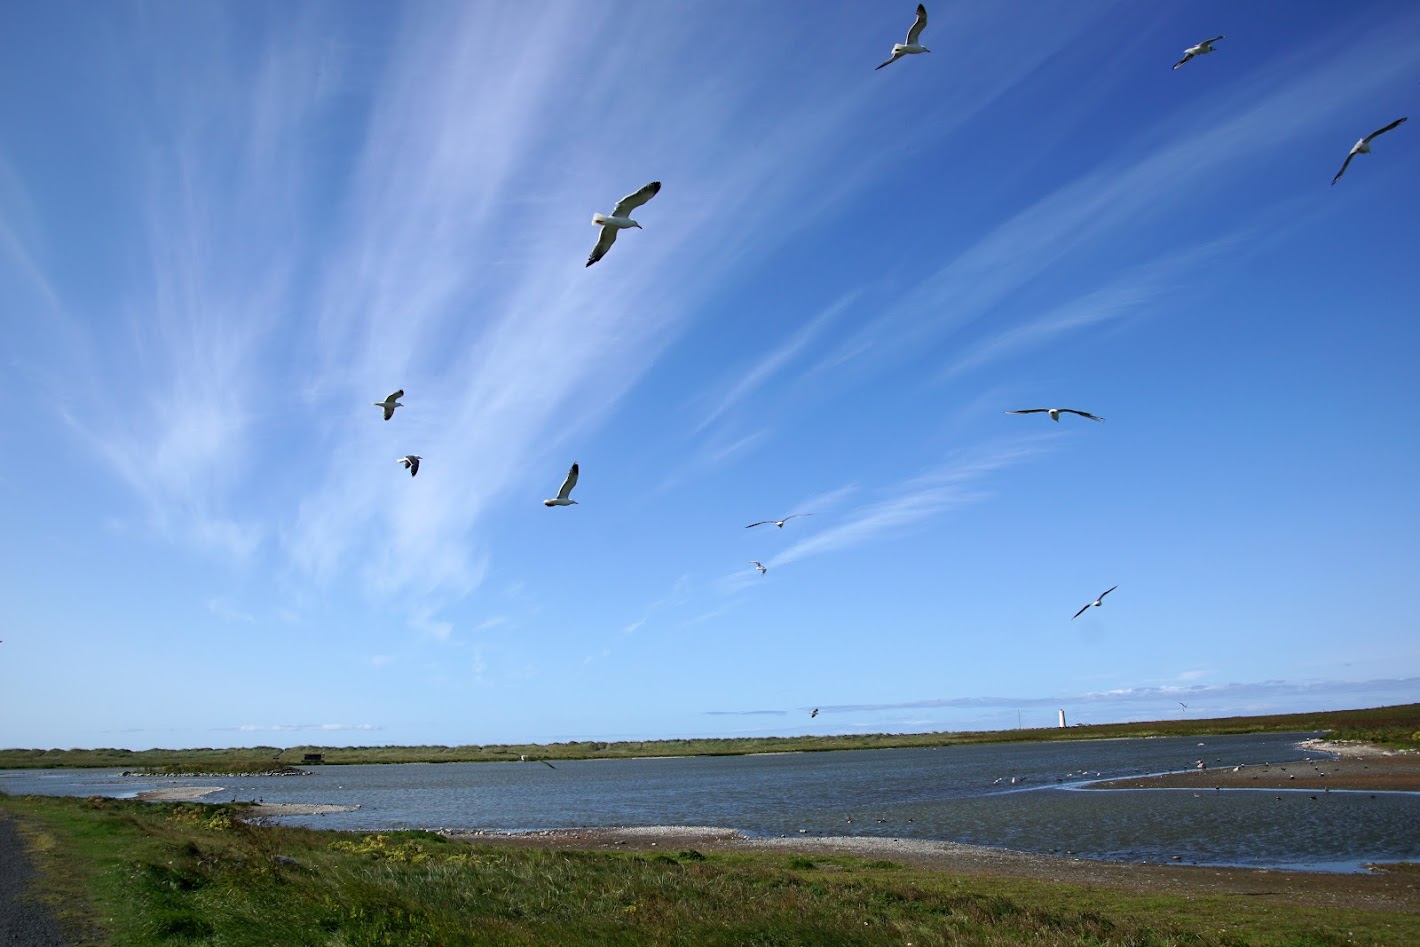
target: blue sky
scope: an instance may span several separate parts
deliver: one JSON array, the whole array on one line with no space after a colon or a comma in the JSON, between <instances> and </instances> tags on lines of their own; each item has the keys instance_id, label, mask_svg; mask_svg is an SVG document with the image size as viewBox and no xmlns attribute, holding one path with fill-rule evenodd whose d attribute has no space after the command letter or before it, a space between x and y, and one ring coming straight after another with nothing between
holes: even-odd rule
<instances>
[{"instance_id":1,"label":"blue sky","mask_svg":"<svg viewBox=\"0 0 1420 947\"><path fill-rule=\"evenodd\" d=\"M0 745L127 747L543 741L1012 727L1172 716L1309 710L1410 701L1420 696L1420 649L1411 585L1420 568L1416 259L1420 259L1420 123L1399 127L1329 186L1353 141L1420 106L1420 10L1410 3L930 3L925 54L874 71L912 21L912 3L615 3L9 4L0 9L0 348L8 392L0 476ZM665 184L605 259L586 269L594 214L652 179ZM571 460L582 464L577 507L545 509ZM1105 423L1003 413L1048 404L1094 411ZM1183 48L1221 32L1217 52L1171 71ZM405 406L386 424L371 403L402 386ZM1105 605L1071 621L1075 609L1117 583ZM393 461L407 452L426 458L415 480ZM780 530L746 522L809 511Z\"/></svg>"}]
</instances>

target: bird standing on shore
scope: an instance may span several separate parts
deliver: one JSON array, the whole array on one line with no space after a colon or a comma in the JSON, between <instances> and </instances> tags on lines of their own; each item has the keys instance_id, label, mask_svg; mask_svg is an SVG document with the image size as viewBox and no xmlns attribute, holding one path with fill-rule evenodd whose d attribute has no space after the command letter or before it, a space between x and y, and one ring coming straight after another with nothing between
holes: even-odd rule
<instances>
[{"instance_id":1,"label":"bird standing on shore","mask_svg":"<svg viewBox=\"0 0 1420 947\"><path fill-rule=\"evenodd\" d=\"M1174 64L1172 68L1175 70L1196 56L1204 55L1214 51L1212 44L1224 38L1224 34L1219 36L1206 40L1185 50L1183 58Z\"/></svg>"},{"instance_id":2,"label":"bird standing on shore","mask_svg":"<svg viewBox=\"0 0 1420 947\"><path fill-rule=\"evenodd\" d=\"M1099 595L1097 599L1084 606L1072 616L1072 620L1079 617L1082 614L1091 606L1099 607L1102 606L1103 598L1118 587L1117 585L1107 590Z\"/></svg>"},{"instance_id":3,"label":"bird standing on shore","mask_svg":"<svg viewBox=\"0 0 1420 947\"><path fill-rule=\"evenodd\" d=\"M1331 182L1333 186L1346 171L1352 159L1358 154L1371 153L1370 142L1377 137L1395 128L1406 121L1408 117L1402 117L1388 125L1371 133L1360 140L1353 146L1343 164Z\"/></svg>"},{"instance_id":4,"label":"bird standing on shore","mask_svg":"<svg viewBox=\"0 0 1420 947\"><path fill-rule=\"evenodd\" d=\"M924 5L919 3L916 9L916 17L908 32L905 43L897 43L893 45L891 58L875 67L875 71L895 62L904 55L926 53L931 51L919 43L920 36L927 22L927 12Z\"/></svg>"},{"instance_id":5,"label":"bird standing on shore","mask_svg":"<svg viewBox=\"0 0 1420 947\"><path fill-rule=\"evenodd\" d=\"M394 412L395 408L404 406L397 400L404 395L404 390L400 389L387 396L385 400L381 402L376 402L372 404L383 409L383 416L385 421L390 420Z\"/></svg>"},{"instance_id":6,"label":"bird standing on shore","mask_svg":"<svg viewBox=\"0 0 1420 947\"><path fill-rule=\"evenodd\" d=\"M563 506L577 504L578 501L570 499L570 493L577 483L579 476L579 464L574 462L571 467L555 498L543 500L544 505L548 507Z\"/></svg>"},{"instance_id":7,"label":"bird standing on shore","mask_svg":"<svg viewBox=\"0 0 1420 947\"><path fill-rule=\"evenodd\" d=\"M632 228L643 229L639 223L628 216L634 210L644 204L657 194L662 186L660 181L654 181L618 201L611 215L594 214L592 222L602 228L600 237L585 266L589 267L603 258L615 241L619 230Z\"/></svg>"}]
</instances>

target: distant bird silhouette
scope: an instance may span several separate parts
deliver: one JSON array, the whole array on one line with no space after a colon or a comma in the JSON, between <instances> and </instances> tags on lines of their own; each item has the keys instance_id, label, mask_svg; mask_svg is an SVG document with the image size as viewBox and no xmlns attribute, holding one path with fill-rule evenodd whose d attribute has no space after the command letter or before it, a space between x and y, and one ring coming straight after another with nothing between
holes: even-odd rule
<instances>
[{"instance_id":1,"label":"distant bird silhouette","mask_svg":"<svg viewBox=\"0 0 1420 947\"><path fill-rule=\"evenodd\" d=\"M1204 41L1185 50L1183 58L1174 64L1172 68L1175 70L1196 56L1204 55L1215 51L1212 44L1225 38L1223 34L1218 36Z\"/></svg>"},{"instance_id":2,"label":"distant bird silhouette","mask_svg":"<svg viewBox=\"0 0 1420 947\"><path fill-rule=\"evenodd\" d=\"M578 501L570 499L570 493L577 483L579 476L579 464L574 462L571 467L555 498L543 500L544 505L548 507L563 506L577 504Z\"/></svg>"},{"instance_id":3,"label":"distant bird silhouette","mask_svg":"<svg viewBox=\"0 0 1420 947\"><path fill-rule=\"evenodd\" d=\"M1053 421L1058 423L1061 413L1072 413L1093 420L1103 422L1105 419L1084 411L1066 408L1038 408L1034 409L1027 409L1007 411L1008 414L1047 413Z\"/></svg>"},{"instance_id":4,"label":"distant bird silhouette","mask_svg":"<svg viewBox=\"0 0 1420 947\"><path fill-rule=\"evenodd\" d=\"M758 560L752 560L751 563L762 576L767 572L767 568Z\"/></svg>"},{"instance_id":5,"label":"distant bird silhouette","mask_svg":"<svg viewBox=\"0 0 1420 947\"><path fill-rule=\"evenodd\" d=\"M1188 708L1187 704L1180 701L1181 702L1178 702L1185 712Z\"/></svg>"},{"instance_id":6,"label":"distant bird silhouette","mask_svg":"<svg viewBox=\"0 0 1420 947\"><path fill-rule=\"evenodd\" d=\"M1092 602L1088 603L1084 606L1072 616L1072 620L1078 617L1086 611L1089 607L1094 606L1098 607L1102 605L1103 598L1118 587L1117 585L1100 594L1098 598Z\"/></svg>"},{"instance_id":7,"label":"distant bird silhouette","mask_svg":"<svg viewBox=\"0 0 1420 947\"><path fill-rule=\"evenodd\" d=\"M404 395L404 389L399 389L388 396L384 401L372 403L375 406L383 408L384 421L390 420L394 412L395 408L404 406L397 400Z\"/></svg>"},{"instance_id":8,"label":"distant bird silhouette","mask_svg":"<svg viewBox=\"0 0 1420 947\"><path fill-rule=\"evenodd\" d=\"M403 464L409 471L412 477L417 475L422 457L418 455L407 455L397 459L397 462Z\"/></svg>"},{"instance_id":9,"label":"distant bird silhouette","mask_svg":"<svg viewBox=\"0 0 1420 947\"><path fill-rule=\"evenodd\" d=\"M814 515L811 513L802 513L798 514L793 514L779 520L764 520L749 524L744 528L752 528L761 525L773 524L781 529L790 519L801 517Z\"/></svg>"},{"instance_id":10,"label":"distant bird silhouette","mask_svg":"<svg viewBox=\"0 0 1420 947\"><path fill-rule=\"evenodd\" d=\"M812 709L810 716L814 718L818 716L820 711L818 707Z\"/></svg>"}]
</instances>

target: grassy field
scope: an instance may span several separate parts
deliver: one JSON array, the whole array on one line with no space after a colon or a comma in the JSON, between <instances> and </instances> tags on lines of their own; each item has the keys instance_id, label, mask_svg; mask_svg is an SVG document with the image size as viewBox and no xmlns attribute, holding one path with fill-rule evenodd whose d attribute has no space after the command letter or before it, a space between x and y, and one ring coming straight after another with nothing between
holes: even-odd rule
<instances>
[{"instance_id":1,"label":"grassy field","mask_svg":"<svg viewBox=\"0 0 1420 947\"><path fill-rule=\"evenodd\" d=\"M118 945L189 944L258 945L616 945L953 945L991 947L1008 944L1167 947L1410 945L1420 942L1420 914L1288 904L1243 895L1133 893L1102 887L951 874L852 858L747 854L558 852L482 847L419 832L361 835L243 824L240 805L147 804L102 798L0 797L0 811L17 816L41 870L48 898L71 924L93 931L91 942Z\"/></svg>"},{"instance_id":2,"label":"grassy field","mask_svg":"<svg viewBox=\"0 0 1420 947\"><path fill-rule=\"evenodd\" d=\"M1002 731L708 739L508 745L340 747L302 746L281 750L273 746L232 749L13 749L0 750L0 769L64 767L185 767L190 771L217 772L222 767L271 766L275 755L282 764L298 764L305 753L322 753L325 764L515 761L522 756L549 760L704 755L735 755L775 752L917 747L1003 742L1163 736L1188 736L1256 732L1329 731L1332 739L1365 740L1398 747L1420 747L1420 703L1377 708L1284 715L1177 720Z\"/></svg>"}]
</instances>

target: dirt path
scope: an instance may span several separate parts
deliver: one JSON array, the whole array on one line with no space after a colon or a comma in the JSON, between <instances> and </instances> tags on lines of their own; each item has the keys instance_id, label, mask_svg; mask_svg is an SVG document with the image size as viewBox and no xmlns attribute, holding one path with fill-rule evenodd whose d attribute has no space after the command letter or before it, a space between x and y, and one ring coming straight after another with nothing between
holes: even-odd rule
<instances>
[{"instance_id":1,"label":"dirt path","mask_svg":"<svg viewBox=\"0 0 1420 947\"><path fill-rule=\"evenodd\" d=\"M7 947L69 947L77 942L64 934L52 910L30 896L30 887L36 873L22 837L14 821L0 813L0 945Z\"/></svg>"}]
</instances>

